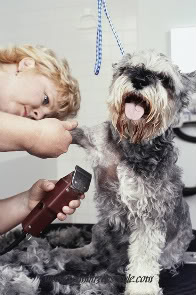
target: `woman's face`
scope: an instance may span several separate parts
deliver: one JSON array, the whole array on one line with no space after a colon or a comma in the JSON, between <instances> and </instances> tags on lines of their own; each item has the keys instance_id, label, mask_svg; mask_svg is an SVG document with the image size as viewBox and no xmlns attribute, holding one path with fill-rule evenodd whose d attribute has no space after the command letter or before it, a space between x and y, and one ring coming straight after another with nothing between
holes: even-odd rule
<instances>
[{"instance_id":1,"label":"woman's face","mask_svg":"<svg viewBox=\"0 0 196 295\"><path fill-rule=\"evenodd\" d=\"M16 71L12 70L5 73L5 74L0 76L0 111L6 112L12 114L38 120L50 115L55 109L57 97L57 93L56 88L53 82L48 78L44 76L33 71L34 64L28 63L28 59L25 63L18 65L18 72L16 67Z\"/></svg>"}]
</instances>

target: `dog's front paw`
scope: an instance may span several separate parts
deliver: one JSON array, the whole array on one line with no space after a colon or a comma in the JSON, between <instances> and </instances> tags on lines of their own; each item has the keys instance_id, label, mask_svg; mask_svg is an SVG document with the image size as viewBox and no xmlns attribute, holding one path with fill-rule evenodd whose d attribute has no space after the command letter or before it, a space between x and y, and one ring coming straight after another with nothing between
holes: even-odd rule
<instances>
[{"instance_id":1,"label":"dog's front paw","mask_svg":"<svg viewBox=\"0 0 196 295\"><path fill-rule=\"evenodd\" d=\"M129 283L127 284L126 285L125 294L123 295L161 295L163 294L162 289L161 289L156 285L155 285L148 283Z\"/></svg>"}]
</instances>

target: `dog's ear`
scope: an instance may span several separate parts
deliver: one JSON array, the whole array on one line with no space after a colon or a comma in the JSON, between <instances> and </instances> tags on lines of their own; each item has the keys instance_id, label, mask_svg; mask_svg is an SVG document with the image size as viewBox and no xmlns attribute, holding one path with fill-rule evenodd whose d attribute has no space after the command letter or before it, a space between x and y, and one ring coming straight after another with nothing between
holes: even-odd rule
<instances>
[{"instance_id":1,"label":"dog's ear","mask_svg":"<svg viewBox=\"0 0 196 295\"><path fill-rule=\"evenodd\" d=\"M188 78L192 80L193 80L193 84L195 84L196 86L196 71L192 71L194 72L184 74L187 75Z\"/></svg>"},{"instance_id":2,"label":"dog's ear","mask_svg":"<svg viewBox=\"0 0 196 295\"><path fill-rule=\"evenodd\" d=\"M112 66L113 70L113 74L118 76L122 75L122 74L126 68L130 65L131 54L127 53L128 54L124 54L120 61L116 63L113 63Z\"/></svg>"},{"instance_id":3,"label":"dog's ear","mask_svg":"<svg viewBox=\"0 0 196 295\"><path fill-rule=\"evenodd\" d=\"M131 54L127 53L125 54L124 54L120 60L118 61L120 62L114 63L112 65L113 69L119 68L121 67L125 67L130 64Z\"/></svg>"},{"instance_id":4,"label":"dog's ear","mask_svg":"<svg viewBox=\"0 0 196 295\"><path fill-rule=\"evenodd\" d=\"M125 66L130 65L130 61L132 57L133 56L129 53L126 53L126 55L125 53L119 63L121 67Z\"/></svg>"},{"instance_id":5,"label":"dog's ear","mask_svg":"<svg viewBox=\"0 0 196 295\"><path fill-rule=\"evenodd\" d=\"M112 66L113 69L117 69L116 68L118 64L119 63L113 63Z\"/></svg>"},{"instance_id":6,"label":"dog's ear","mask_svg":"<svg viewBox=\"0 0 196 295\"><path fill-rule=\"evenodd\" d=\"M181 100L182 101L184 106L186 107L195 95L196 93L196 71L189 73L180 73L181 75L182 81L181 79L183 86L183 90L180 92Z\"/></svg>"},{"instance_id":7,"label":"dog's ear","mask_svg":"<svg viewBox=\"0 0 196 295\"><path fill-rule=\"evenodd\" d=\"M183 85L186 90L191 92L196 93L196 71L189 73L181 73Z\"/></svg>"}]
</instances>

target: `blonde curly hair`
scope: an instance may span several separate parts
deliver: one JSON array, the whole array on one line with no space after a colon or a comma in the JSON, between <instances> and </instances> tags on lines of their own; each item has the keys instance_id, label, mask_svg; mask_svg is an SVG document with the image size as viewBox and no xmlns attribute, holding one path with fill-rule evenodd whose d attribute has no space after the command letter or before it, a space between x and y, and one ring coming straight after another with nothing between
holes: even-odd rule
<instances>
[{"instance_id":1,"label":"blonde curly hair","mask_svg":"<svg viewBox=\"0 0 196 295\"><path fill-rule=\"evenodd\" d=\"M68 63L66 59L59 59L56 55L53 50L44 47L39 45L34 46L28 45L24 45L20 46L10 46L7 48L0 48L0 63L5 63L10 64L14 63L18 64L23 58L28 57L33 58L36 66L35 71L47 77L54 82L58 93L58 98L56 102L57 106L55 111L49 117L55 117L61 120L65 119L69 117L74 117L77 113L80 107L80 95L79 86L77 81L71 74L70 69Z\"/></svg>"}]
</instances>

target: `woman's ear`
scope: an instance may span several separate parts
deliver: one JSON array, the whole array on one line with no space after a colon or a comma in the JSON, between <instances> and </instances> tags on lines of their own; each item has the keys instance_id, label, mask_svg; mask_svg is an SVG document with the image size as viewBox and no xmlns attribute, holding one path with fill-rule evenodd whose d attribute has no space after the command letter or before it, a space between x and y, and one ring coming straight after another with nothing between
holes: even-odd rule
<instances>
[{"instance_id":1,"label":"woman's ear","mask_svg":"<svg viewBox=\"0 0 196 295\"><path fill-rule=\"evenodd\" d=\"M29 57L27 57L23 58L19 63L18 66L18 70L19 72L22 71L30 69L33 69L35 66L35 60L33 58Z\"/></svg>"}]
</instances>

